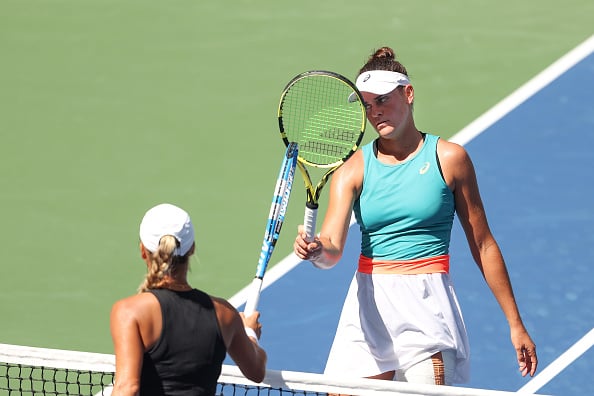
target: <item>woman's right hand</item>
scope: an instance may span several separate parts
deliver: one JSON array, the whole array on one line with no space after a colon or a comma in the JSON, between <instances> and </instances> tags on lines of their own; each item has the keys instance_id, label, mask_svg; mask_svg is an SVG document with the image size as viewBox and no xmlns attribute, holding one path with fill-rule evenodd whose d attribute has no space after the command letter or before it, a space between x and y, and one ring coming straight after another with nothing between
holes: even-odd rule
<instances>
[{"instance_id":1,"label":"woman's right hand","mask_svg":"<svg viewBox=\"0 0 594 396\"><path fill-rule=\"evenodd\" d=\"M252 314L246 317L243 312L239 312L245 328L254 330L256 334L258 339L261 337L262 325L259 321L260 314L258 311L254 311Z\"/></svg>"},{"instance_id":2,"label":"woman's right hand","mask_svg":"<svg viewBox=\"0 0 594 396\"><path fill-rule=\"evenodd\" d=\"M309 242L305 239L308 237L304 230L304 226L300 225L298 228L298 233L294 243L294 252L300 259L304 260L315 261L315 259L319 257L322 252L322 245L318 238L314 238L313 242Z\"/></svg>"}]
</instances>

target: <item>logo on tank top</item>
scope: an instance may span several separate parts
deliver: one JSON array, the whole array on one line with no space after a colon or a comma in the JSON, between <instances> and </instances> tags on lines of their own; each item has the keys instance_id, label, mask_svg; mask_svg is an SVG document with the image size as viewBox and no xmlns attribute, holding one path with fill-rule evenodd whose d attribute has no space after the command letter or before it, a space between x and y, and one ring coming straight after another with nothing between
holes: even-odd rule
<instances>
[{"instance_id":1,"label":"logo on tank top","mask_svg":"<svg viewBox=\"0 0 594 396\"><path fill-rule=\"evenodd\" d=\"M423 175L424 174L428 171L430 167L430 163L429 162L425 162L425 164L420 168L419 173L419 174Z\"/></svg>"}]
</instances>

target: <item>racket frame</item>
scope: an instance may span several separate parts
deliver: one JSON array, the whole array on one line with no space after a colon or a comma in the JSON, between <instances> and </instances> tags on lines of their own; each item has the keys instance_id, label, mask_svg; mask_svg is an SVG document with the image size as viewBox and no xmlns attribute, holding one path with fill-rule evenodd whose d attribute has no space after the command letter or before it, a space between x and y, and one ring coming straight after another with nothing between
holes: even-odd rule
<instances>
[{"instance_id":1,"label":"racket frame","mask_svg":"<svg viewBox=\"0 0 594 396\"><path fill-rule=\"evenodd\" d=\"M250 290L244 309L244 314L247 316L251 315L256 309L258 305L265 273L280 233L285 217L292 188L295 170L297 164L298 150L298 143L291 143L286 148L285 153L277 179L265 231L261 250L255 276L251 283Z\"/></svg>"},{"instance_id":2,"label":"racket frame","mask_svg":"<svg viewBox=\"0 0 594 396\"><path fill-rule=\"evenodd\" d=\"M361 94L354 83L342 75L335 72L324 70L311 70L299 74L290 80L282 91L277 114L280 134L283 141L287 146L292 143L287 135L283 121L283 106L285 98L293 86L303 79L314 77L325 77L334 78L347 85L352 91L351 95L344 100L354 104L358 102L361 112L361 121L360 130L348 153L338 160L328 164L322 164L309 161L299 154L297 165L304 181L306 192L306 206L304 216L304 228L306 235L306 239L309 243L314 240L317 217L318 203L323 188L333 173L351 156L356 152L360 145L363 138L367 121L365 108L363 99ZM314 185L307 167L328 169L314 187Z\"/></svg>"}]
</instances>

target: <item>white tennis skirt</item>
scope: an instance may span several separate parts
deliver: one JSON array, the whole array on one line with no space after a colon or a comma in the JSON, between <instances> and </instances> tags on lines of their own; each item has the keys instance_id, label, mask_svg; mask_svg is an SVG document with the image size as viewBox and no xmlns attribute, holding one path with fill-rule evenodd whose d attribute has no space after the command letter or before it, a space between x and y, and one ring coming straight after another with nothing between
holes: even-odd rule
<instances>
[{"instance_id":1,"label":"white tennis skirt","mask_svg":"<svg viewBox=\"0 0 594 396\"><path fill-rule=\"evenodd\" d=\"M429 358L435 353L452 349L456 354L453 383L464 383L469 381L469 343L463 319L449 274L440 273L408 275L392 274L366 274L357 272L353 278L344 304L335 337L324 373L330 375L357 377L367 377L394 370L406 370L415 364Z\"/></svg>"}]
</instances>

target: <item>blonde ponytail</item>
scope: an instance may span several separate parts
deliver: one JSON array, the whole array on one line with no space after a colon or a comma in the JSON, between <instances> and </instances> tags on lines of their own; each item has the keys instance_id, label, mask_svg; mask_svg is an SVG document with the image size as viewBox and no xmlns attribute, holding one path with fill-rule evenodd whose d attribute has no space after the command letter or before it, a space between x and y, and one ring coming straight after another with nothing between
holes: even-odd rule
<instances>
[{"instance_id":1,"label":"blonde ponytail","mask_svg":"<svg viewBox=\"0 0 594 396\"><path fill-rule=\"evenodd\" d=\"M138 288L138 293L145 292L150 289L155 289L162 288L165 283L165 277L173 274L179 270L181 266L188 264L191 250L184 256L175 256L174 254L180 243L171 235L165 235L160 239L159 244L155 252L147 252L150 262L147 273L144 280Z\"/></svg>"}]
</instances>

